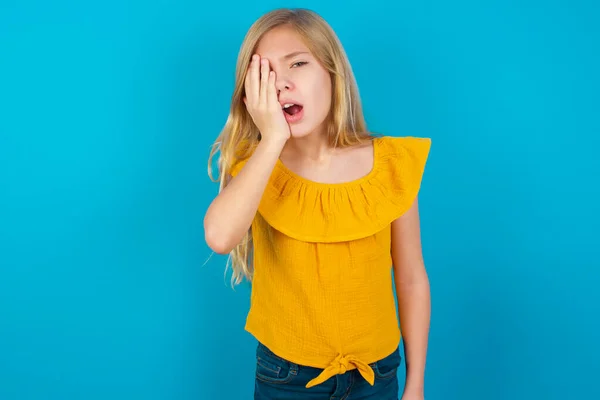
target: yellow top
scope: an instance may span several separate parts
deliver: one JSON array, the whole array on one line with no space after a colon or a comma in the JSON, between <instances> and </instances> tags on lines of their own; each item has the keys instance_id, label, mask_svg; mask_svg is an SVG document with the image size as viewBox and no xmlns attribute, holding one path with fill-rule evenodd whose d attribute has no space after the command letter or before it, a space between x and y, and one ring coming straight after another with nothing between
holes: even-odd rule
<instances>
[{"instance_id":1,"label":"yellow top","mask_svg":"<svg viewBox=\"0 0 600 400\"><path fill-rule=\"evenodd\" d=\"M368 365L391 354L400 343L400 332L392 287L391 222L409 209L419 190L431 142L428 138L388 137L373 138L374 166L368 174L354 181L332 184L311 181L294 173L278 160L262 197L256 217L252 223L254 272L250 306L245 329L277 355L294 363L324 369L322 373L305 386L312 387L348 370L357 369L370 384L374 385L374 370ZM243 159L233 167L232 176L236 175L246 163Z\"/></svg>"}]
</instances>

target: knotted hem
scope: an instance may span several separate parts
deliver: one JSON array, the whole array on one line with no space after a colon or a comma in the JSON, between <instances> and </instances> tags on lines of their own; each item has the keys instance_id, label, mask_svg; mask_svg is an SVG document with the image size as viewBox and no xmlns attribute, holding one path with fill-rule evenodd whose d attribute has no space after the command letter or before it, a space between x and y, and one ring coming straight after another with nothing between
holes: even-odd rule
<instances>
[{"instance_id":1,"label":"knotted hem","mask_svg":"<svg viewBox=\"0 0 600 400\"><path fill-rule=\"evenodd\" d=\"M351 355L345 355L339 354L334 361L315 378L308 382L305 387L310 388L323 383L332 377L339 374L343 374L349 370L356 368L366 381L372 386L374 385L375 376L372 367L368 364L356 357Z\"/></svg>"}]
</instances>

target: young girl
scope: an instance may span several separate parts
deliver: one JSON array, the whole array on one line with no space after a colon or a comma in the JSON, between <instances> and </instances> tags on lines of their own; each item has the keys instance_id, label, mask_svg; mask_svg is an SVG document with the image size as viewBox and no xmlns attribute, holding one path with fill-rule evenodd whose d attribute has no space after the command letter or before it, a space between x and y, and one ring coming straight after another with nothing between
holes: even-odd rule
<instances>
[{"instance_id":1,"label":"young girl","mask_svg":"<svg viewBox=\"0 0 600 400\"><path fill-rule=\"evenodd\" d=\"M217 253L231 255L234 285L246 279L252 282L251 305L245 327L258 341L254 399L399 399L397 371L401 361L399 347L402 326L407 373L402 400L423 399L424 375L430 312L429 284L421 252L417 195L430 146L429 138L375 136L367 132L355 79L342 46L329 25L316 13L303 9L279 9L262 16L249 30L240 51L235 86L228 120L210 155L208 164L218 149L220 192L208 209L204 220L207 245ZM393 281L397 290L398 310L394 298Z\"/></svg>"}]
</instances>

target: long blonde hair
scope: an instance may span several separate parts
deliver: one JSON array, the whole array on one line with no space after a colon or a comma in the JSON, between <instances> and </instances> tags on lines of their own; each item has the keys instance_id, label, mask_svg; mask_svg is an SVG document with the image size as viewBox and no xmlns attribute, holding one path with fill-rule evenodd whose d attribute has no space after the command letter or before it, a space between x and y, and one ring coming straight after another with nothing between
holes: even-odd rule
<instances>
[{"instance_id":1,"label":"long blonde hair","mask_svg":"<svg viewBox=\"0 0 600 400\"><path fill-rule=\"evenodd\" d=\"M249 157L260 140L260 134L247 110L243 101L245 76L252 57L262 36L272 29L284 25L292 27L300 36L313 55L330 74L332 82L332 102L327 124L327 135L332 146L345 147L360 143L373 137L367 130L358 89L354 75L345 51L336 34L327 22L315 12L304 8L279 8L263 15L251 25L242 43L237 60L234 91L231 100L229 115L222 130L212 146L208 161L208 172L211 179L220 183L219 192L224 188L231 178L231 169L237 161ZM252 280L253 269L250 264L252 247L252 233L251 228L230 254L229 260L231 264L233 273L231 279L232 286L240 283L243 279ZM219 178L215 180L212 174L212 161L216 152L220 152L218 163Z\"/></svg>"}]
</instances>

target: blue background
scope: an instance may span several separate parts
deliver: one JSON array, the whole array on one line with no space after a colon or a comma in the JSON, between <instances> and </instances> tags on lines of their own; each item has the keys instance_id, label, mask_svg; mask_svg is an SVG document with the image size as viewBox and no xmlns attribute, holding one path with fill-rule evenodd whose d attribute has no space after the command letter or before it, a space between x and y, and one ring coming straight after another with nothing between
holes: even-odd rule
<instances>
[{"instance_id":1,"label":"blue background","mask_svg":"<svg viewBox=\"0 0 600 400\"><path fill-rule=\"evenodd\" d=\"M225 256L211 255L203 236L202 217L217 188L205 174L208 149L227 117L237 51L246 30L257 16L278 6L305 6L320 12L338 32L356 72L370 128L388 134L432 137L433 145L421 195L424 252L432 286L433 309L425 394L429 400L600 399L599 293L599 176L600 7L593 1L417 1L323 2L215 2L203 7L199 1L5 1L0 1L0 400L247 399L252 397L255 342L243 329L248 305L248 284L232 290L224 274Z\"/></svg>"}]
</instances>

